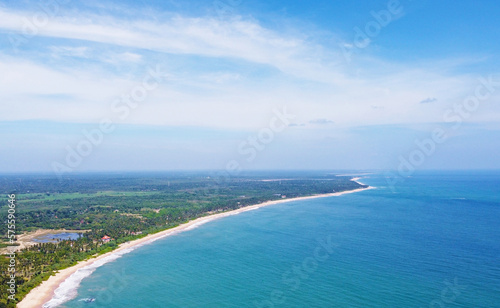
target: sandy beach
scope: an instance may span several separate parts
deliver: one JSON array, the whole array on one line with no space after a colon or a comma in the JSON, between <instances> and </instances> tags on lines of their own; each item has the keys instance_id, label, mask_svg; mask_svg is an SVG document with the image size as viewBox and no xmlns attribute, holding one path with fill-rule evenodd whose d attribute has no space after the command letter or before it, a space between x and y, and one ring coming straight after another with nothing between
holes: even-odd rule
<instances>
[{"instance_id":1,"label":"sandy beach","mask_svg":"<svg viewBox=\"0 0 500 308\"><path fill-rule=\"evenodd\" d=\"M80 262L74 266L61 270L37 287L32 290L22 301L17 304L17 307L24 308L30 308L41 307L53 297L55 291L60 285L64 281L78 270L92 264L97 261L119 252L151 241L187 230L191 229L196 226L216 219L233 215L271 205L294 201L325 197L338 196L370 189L375 187L367 187L343 192L323 194L304 197L293 198L270 201L226 212L211 215L198 218L173 228L149 235L143 238L120 244L118 248L112 251L94 258ZM357 181L357 178L352 180Z\"/></svg>"}]
</instances>

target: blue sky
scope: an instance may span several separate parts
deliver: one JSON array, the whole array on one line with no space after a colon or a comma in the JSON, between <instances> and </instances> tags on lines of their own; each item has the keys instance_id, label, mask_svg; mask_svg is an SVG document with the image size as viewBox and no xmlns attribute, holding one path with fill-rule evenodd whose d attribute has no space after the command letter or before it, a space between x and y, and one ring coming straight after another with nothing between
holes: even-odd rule
<instances>
[{"instance_id":1,"label":"blue sky","mask_svg":"<svg viewBox=\"0 0 500 308\"><path fill-rule=\"evenodd\" d=\"M495 1L431 1L427 0L355 1L258 1L236 0L195 1L84 1L52 0L43 5L36 1L0 1L0 95L0 172L119 170L221 169L234 161L243 169L398 169L404 161L410 161L416 169L500 169L500 43L499 4ZM85 132L99 131L102 120L114 128L102 133L103 139L93 143ZM436 130L445 131L446 138L437 142L431 138ZM277 112L289 114L289 118L276 122ZM80 155L72 164L71 154ZM418 144L429 144L427 150Z\"/></svg>"}]
</instances>

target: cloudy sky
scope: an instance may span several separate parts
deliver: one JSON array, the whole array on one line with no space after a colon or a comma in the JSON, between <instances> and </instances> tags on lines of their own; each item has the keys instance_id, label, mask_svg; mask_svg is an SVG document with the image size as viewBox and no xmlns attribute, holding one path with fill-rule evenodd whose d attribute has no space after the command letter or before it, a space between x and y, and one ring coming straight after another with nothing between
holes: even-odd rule
<instances>
[{"instance_id":1,"label":"cloudy sky","mask_svg":"<svg viewBox=\"0 0 500 308\"><path fill-rule=\"evenodd\" d=\"M340 1L217 0L213 1L88 1L52 0L48 1L0 1L0 172L120 170L222 169L236 165L244 169L396 169L405 161L420 169L500 169L500 23L500 5L495 1L368 0Z\"/></svg>"}]
</instances>

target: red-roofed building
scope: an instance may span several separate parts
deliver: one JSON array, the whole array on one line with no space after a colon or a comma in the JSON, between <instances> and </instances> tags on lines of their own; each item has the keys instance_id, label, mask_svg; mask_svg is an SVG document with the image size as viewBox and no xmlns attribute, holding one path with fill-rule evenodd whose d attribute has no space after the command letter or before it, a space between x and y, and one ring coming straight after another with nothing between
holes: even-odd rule
<instances>
[{"instance_id":1,"label":"red-roofed building","mask_svg":"<svg viewBox=\"0 0 500 308\"><path fill-rule=\"evenodd\" d=\"M112 239L108 236L106 235L101 238L104 244L105 243L106 243L110 241Z\"/></svg>"}]
</instances>

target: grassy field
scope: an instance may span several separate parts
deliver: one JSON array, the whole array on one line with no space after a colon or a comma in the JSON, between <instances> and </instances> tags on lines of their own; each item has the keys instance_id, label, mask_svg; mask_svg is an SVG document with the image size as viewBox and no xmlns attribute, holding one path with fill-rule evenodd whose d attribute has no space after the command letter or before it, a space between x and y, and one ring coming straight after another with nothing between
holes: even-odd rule
<instances>
[{"instance_id":1,"label":"grassy field","mask_svg":"<svg viewBox=\"0 0 500 308\"><path fill-rule=\"evenodd\" d=\"M99 191L95 193L37 193L17 194L17 204L27 204L31 202L48 201L67 200L87 198L94 198L106 196L111 197L125 197L146 196L158 194L158 192L144 191L146 192L128 191Z\"/></svg>"}]
</instances>

